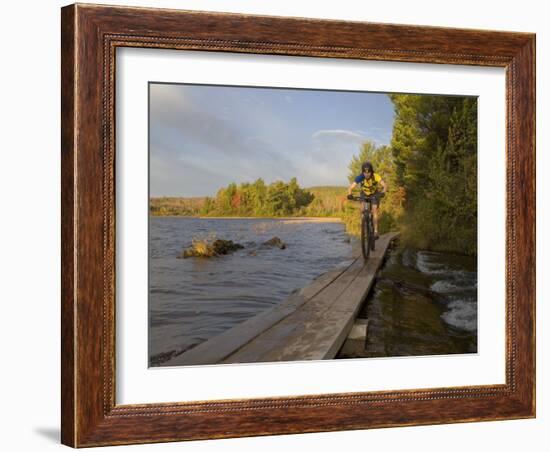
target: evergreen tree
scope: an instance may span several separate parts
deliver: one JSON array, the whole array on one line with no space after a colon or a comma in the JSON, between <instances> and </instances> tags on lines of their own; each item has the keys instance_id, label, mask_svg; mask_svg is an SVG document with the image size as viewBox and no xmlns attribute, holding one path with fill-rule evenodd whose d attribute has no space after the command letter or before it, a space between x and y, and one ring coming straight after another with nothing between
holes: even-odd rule
<instances>
[{"instance_id":1,"label":"evergreen tree","mask_svg":"<svg viewBox=\"0 0 550 452\"><path fill-rule=\"evenodd\" d=\"M474 98L460 97L416 95L391 95L396 114L391 145L395 167L395 179L398 189L402 189L404 212L401 223L405 238L419 247L475 254L477 249L477 103Z\"/></svg>"}]
</instances>

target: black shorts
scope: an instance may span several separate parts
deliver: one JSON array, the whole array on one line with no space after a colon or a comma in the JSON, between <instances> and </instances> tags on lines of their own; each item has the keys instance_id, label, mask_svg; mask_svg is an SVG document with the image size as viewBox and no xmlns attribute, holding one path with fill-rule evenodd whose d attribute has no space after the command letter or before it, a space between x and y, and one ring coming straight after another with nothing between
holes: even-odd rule
<instances>
[{"instance_id":1,"label":"black shorts","mask_svg":"<svg viewBox=\"0 0 550 452\"><path fill-rule=\"evenodd\" d=\"M363 192L360 193L360 198L364 199L366 202L367 198L367 196L372 204L372 205L376 205L378 207L380 203L381 195L380 197L381 193L379 192L377 192L372 195L368 196Z\"/></svg>"}]
</instances>

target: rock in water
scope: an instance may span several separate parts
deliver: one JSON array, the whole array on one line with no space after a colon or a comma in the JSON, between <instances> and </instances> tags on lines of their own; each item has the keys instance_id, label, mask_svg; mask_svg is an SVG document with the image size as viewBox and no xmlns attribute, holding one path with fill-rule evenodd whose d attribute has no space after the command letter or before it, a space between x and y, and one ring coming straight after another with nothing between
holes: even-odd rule
<instances>
[{"instance_id":1,"label":"rock in water","mask_svg":"<svg viewBox=\"0 0 550 452\"><path fill-rule=\"evenodd\" d=\"M209 242L204 240L198 241L200 240L195 241L191 247L183 250L179 257L179 258L200 257L211 257L223 255L226 255L237 250L244 248L244 246L238 243L236 243L230 240L216 239L215 241Z\"/></svg>"},{"instance_id":2,"label":"rock in water","mask_svg":"<svg viewBox=\"0 0 550 452\"><path fill-rule=\"evenodd\" d=\"M240 244L234 242L230 240L217 239L212 244L214 251L216 255L225 255L231 252L244 248L244 246Z\"/></svg>"},{"instance_id":3,"label":"rock in water","mask_svg":"<svg viewBox=\"0 0 550 452\"><path fill-rule=\"evenodd\" d=\"M286 244L278 237L275 236L262 244L262 245L266 246L277 247L281 249L285 249L286 248Z\"/></svg>"}]
</instances>

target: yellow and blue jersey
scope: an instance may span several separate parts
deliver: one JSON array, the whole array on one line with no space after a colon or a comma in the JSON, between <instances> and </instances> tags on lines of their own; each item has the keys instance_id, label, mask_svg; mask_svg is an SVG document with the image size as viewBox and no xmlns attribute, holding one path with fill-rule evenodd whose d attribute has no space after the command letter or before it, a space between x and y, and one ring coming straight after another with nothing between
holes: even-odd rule
<instances>
[{"instance_id":1,"label":"yellow and blue jersey","mask_svg":"<svg viewBox=\"0 0 550 452\"><path fill-rule=\"evenodd\" d=\"M371 177L367 179L363 173L362 173L354 179L357 184L360 184L362 192L367 196L370 196L379 191L380 191L381 184L380 183L382 179L379 174L375 173Z\"/></svg>"}]
</instances>

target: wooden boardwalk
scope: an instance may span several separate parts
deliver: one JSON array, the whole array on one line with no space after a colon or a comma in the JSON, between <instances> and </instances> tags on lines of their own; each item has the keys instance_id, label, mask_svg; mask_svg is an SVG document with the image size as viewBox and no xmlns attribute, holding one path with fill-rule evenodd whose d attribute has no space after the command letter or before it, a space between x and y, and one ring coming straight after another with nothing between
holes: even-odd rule
<instances>
[{"instance_id":1,"label":"wooden boardwalk","mask_svg":"<svg viewBox=\"0 0 550 452\"><path fill-rule=\"evenodd\" d=\"M323 274L306 287L294 293L287 299L276 306L220 334L173 358L164 364L169 366L264 362L329 359L334 358L345 340L382 264L388 246L398 233L389 233L381 236L376 243L376 250L372 252L366 264L358 252L348 265Z\"/></svg>"}]
</instances>

